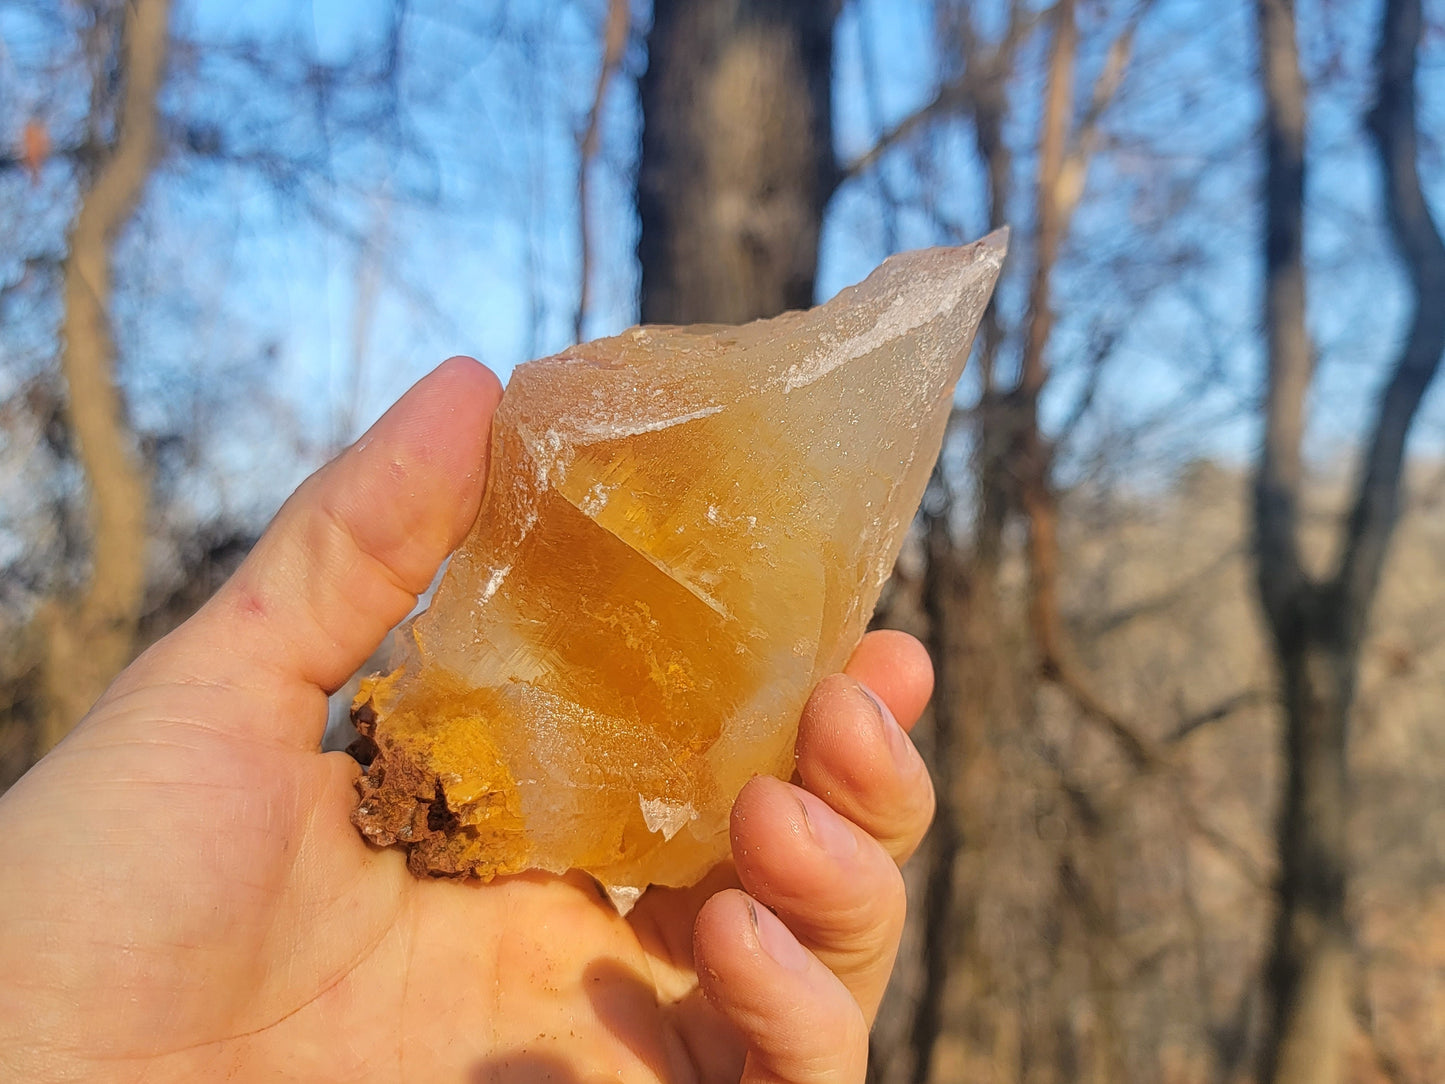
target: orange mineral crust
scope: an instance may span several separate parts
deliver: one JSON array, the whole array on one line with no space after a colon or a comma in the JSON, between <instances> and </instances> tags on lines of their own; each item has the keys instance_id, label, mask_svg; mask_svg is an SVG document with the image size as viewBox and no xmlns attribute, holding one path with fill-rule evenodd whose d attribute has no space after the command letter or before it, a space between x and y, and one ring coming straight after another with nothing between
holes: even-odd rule
<instances>
[{"instance_id":1,"label":"orange mineral crust","mask_svg":"<svg viewBox=\"0 0 1445 1084\"><path fill-rule=\"evenodd\" d=\"M761 772L788 778L799 711L816 681L841 668L864 630L937 458L957 381L1004 256L1005 237L995 234L970 246L902 254L821 307L739 327L642 327L518 367L495 419L490 472L478 521L448 567L430 608L401 631L395 670L365 683L352 712L369 758L354 823L373 842L406 846L415 873L488 877L529 869L588 871L624 902L649 884L690 885L727 854L729 806L745 781Z\"/></svg>"}]
</instances>

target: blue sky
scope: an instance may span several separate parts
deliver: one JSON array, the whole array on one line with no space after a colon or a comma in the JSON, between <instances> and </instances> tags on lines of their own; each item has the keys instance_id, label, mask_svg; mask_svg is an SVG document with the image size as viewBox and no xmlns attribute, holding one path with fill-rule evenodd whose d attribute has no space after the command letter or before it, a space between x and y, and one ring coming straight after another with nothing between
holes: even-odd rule
<instances>
[{"instance_id":1,"label":"blue sky","mask_svg":"<svg viewBox=\"0 0 1445 1084\"><path fill-rule=\"evenodd\" d=\"M458 4L413 2L399 93L415 153L399 155L256 89L214 59L183 72L173 91L177 110L262 118L283 139L327 141L329 180L314 192L344 229L326 230L245 171L180 167L157 178L129 244L141 278L121 319L147 364L129 366L142 422L175 409L173 388L249 371L287 418L231 419L215 457L273 488L292 484L317 455L361 426L448 353L472 352L505 375L515 363L568 345L577 290L576 137L596 73L601 0ZM1079 471L1098 449L1118 446L1120 463L1177 462L1193 453L1247 457L1256 435L1251 408L1259 392L1257 150L1250 5L1172 0L1143 21L1131 74L1103 128L1116 153L1100 157L1055 284L1060 321L1053 352L1058 376L1047 409L1054 423L1069 414L1086 377L1080 364L1094 335L1114 335L1118 349L1079 438ZM1368 77L1376 5L1300 4L1306 62L1320 89L1311 112L1311 316L1323 357L1313 449L1322 460L1359 429L1404 319L1401 282L1375 207L1376 171L1357 124ZM890 219L898 248L967 239L984 229L983 190L966 123L939 128L919 160L907 149L838 193L824 230L819 299L864 276L888 252ZM947 57L939 54L927 0L863 0L847 5L836 36L835 136L845 160L932 95ZM636 219L630 199L639 123L635 81L646 59L635 43L606 100L601 159L593 169L594 302L584 327L588 337L620 331L636 319ZM382 0L192 0L179 9L181 34L216 47L253 38L294 41L326 63L375 41L390 5ZM1445 127L1445 50L1434 40L1422 67L1427 126ZM1028 236L1032 163L1025 152L1014 162L1019 195L1009 210L1020 237ZM1005 313L1017 317L1030 267L1022 244L999 296ZM1028 145L1040 87L1017 84L1013 138ZM10 75L23 94L24 37L0 10L0 36L13 44ZM1420 438L1423 447L1445 444L1444 395L1437 389ZM1085 44L1078 93L1085 96L1101 52ZM1117 18L1127 5L1084 5L1085 19ZM1437 147L1426 167L1436 197L1443 197ZM1200 392L1197 374L1211 364L1221 375ZM937 176L925 190L915 167L921 159ZM887 190L904 204L891 217L881 201ZM862 78L867 61L876 73L871 101Z\"/></svg>"}]
</instances>

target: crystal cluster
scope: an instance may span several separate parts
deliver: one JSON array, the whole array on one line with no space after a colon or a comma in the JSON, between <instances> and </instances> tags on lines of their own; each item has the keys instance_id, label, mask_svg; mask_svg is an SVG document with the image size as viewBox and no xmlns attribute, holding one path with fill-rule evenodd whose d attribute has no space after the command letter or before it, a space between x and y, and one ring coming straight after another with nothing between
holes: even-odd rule
<instances>
[{"instance_id":1,"label":"crystal cluster","mask_svg":"<svg viewBox=\"0 0 1445 1084\"><path fill-rule=\"evenodd\" d=\"M401 630L395 669L364 684L353 712L368 762L354 823L373 842L405 846L414 872L487 877L529 869L586 870L624 902L649 884L690 885L728 853L728 809L743 783L760 772L788 778L799 711L816 681L842 667L865 628L937 458L957 381L1004 256L1004 237L997 233L968 247L903 253L823 306L743 326L641 327L517 368L495 419L489 476L479 518L443 577L430 608Z\"/></svg>"}]
</instances>

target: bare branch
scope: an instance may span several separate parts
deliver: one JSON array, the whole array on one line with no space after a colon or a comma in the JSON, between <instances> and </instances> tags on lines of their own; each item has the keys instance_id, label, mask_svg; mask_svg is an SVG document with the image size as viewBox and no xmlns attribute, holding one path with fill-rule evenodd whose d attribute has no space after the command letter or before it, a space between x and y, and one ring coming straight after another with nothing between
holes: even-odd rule
<instances>
[{"instance_id":1,"label":"bare branch","mask_svg":"<svg viewBox=\"0 0 1445 1084\"><path fill-rule=\"evenodd\" d=\"M1273 702L1274 693L1261 689L1245 689L1231 695L1208 708L1185 717L1164 740L1165 745L1176 745L1201 729L1214 723L1224 721L1245 708Z\"/></svg>"},{"instance_id":2,"label":"bare branch","mask_svg":"<svg viewBox=\"0 0 1445 1084\"><path fill-rule=\"evenodd\" d=\"M871 133L882 127L882 109L880 94L878 64L875 48L875 35L864 23L865 13L870 9L860 6L858 10L858 34L865 106ZM899 201L885 173L880 171L875 175L881 212L885 252L891 253L897 249Z\"/></svg>"},{"instance_id":3,"label":"bare branch","mask_svg":"<svg viewBox=\"0 0 1445 1084\"><path fill-rule=\"evenodd\" d=\"M1009 104L1009 82L1007 74L1013 71L1018 47L1037 19L1026 11L1021 0L1011 0L1007 28L1001 43L984 58L972 22L972 9L966 6L960 31L967 70L979 74L981 92L974 95L973 103L975 147L988 179L989 229L996 229L1006 224L1008 202L1012 187L1012 154L1003 130ZM996 413L996 360L1005 336L996 301L991 301L980 324L979 343L980 405L986 414ZM983 498L985 516L1001 516L1004 504L996 482L1001 464L987 461L998 449L985 450L980 475L987 492ZM981 432L986 439L998 428L986 424Z\"/></svg>"},{"instance_id":4,"label":"bare branch","mask_svg":"<svg viewBox=\"0 0 1445 1084\"><path fill-rule=\"evenodd\" d=\"M1049 9L1039 12L1025 12L1022 5L1016 3L1011 6L1009 26L1002 41L985 57L965 18L965 70L960 76L944 84L929 101L885 131L872 147L838 169L834 176L835 187L873 167L889 151L939 120L959 115L969 108L981 86L988 82L1000 80L1010 68L1012 57L1018 46L1049 13Z\"/></svg>"},{"instance_id":5,"label":"bare branch","mask_svg":"<svg viewBox=\"0 0 1445 1084\"><path fill-rule=\"evenodd\" d=\"M1061 183L1073 106L1073 80L1079 39L1074 0L1059 0L1052 10L1052 31L1040 134L1037 188L1036 262L1029 292L1028 326L1017 386L1012 394L1014 408L1021 414L1017 453L1021 478L1021 503L1028 526L1029 620L1041 675L1067 694L1086 719L1101 726L1113 739L1137 771L1151 771L1163 765L1163 757L1132 724L1110 708L1095 691L1085 669L1079 665L1063 627L1058 592L1059 568L1058 505L1050 483L1055 450L1040 428L1039 401L1049 374L1045 353L1053 324L1049 282L1067 231L1071 209Z\"/></svg>"},{"instance_id":6,"label":"bare branch","mask_svg":"<svg viewBox=\"0 0 1445 1084\"><path fill-rule=\"evenodd\" d=\"M611 77L621 62L630 31L630 6L627 0L609 0L604 36L602 57L596 86L579 144L578 182L579 276L579 291L573 326L574 340L581 341L583 333L583 324L590 300L591 255L589 221L589 173L598 148L601 112Z\"/></svg>"},{"instance_id":7,"label":"bare branch","mask_svg":"<svg viewBox=\"0 0 1445 1084\"><path fill-rule=\"evenodd\" d=\"M970 82L966 74L942 86L930 101L905 117L882 134L871 148L841 167L836 178L838 184L853 178L871 168L889 151L935 121L962 113L969 102Z\"/></svg>"},{"instance_id":8,"label":"bare branch","mask_svg":"<svg viewBox=\"0 0 1445 1084\"><path fill-rule=\"evenodd\" d=\"M1381 1035L1368 986L1366 969L1362 967L1357 970L1351 1004L1357 1027L1365 1038L1372 1054L1377 1068L1388 1084L1405 1084L1411 1078L1394 1052L1388 1048Z\"/></svg>"},{"instance_id":9,"label":"bare branch","mask_svg":"<svg viewBox=\"0 0 1445 1084\"><path fill-rule=\"evenodd\" d=\"M1180 816L1187 827L1221 856L1227 860L1250 886L1263 893L1269 890L1271 883L1270 873L1257 862L1253 856L1228 835L1204 819L1197 808L1181 794L1176 794L1176 806Z\"/></svg>"},{"instance_id":10,"label":"bare branch","mask_svg":"<svg viewBox=\"0 0 1445 1084\"><path fill-rule=\"evenodd\" d=\"M1070 219L1082 196L1089 163L1097 147L1100 122L1122 84L1132 57L1133 45L1139 24L1154 4L1154 0L1143 0L1134 9L1124 27L1110 44L1104 64L1095 80L1088 109L1076 128L1071 148L1065 157L1058 179L1060 200L1065 218Z\"/></svg>"},{"instance_id":11,"label":"bare branch","mask_svg":"<svg viewBox=\"0 0 1445 1084\"><path fill-rule=\"evenodd\" d=\"M1101 331L1092 336L1087 356L1084 360L1085 378L1084 386L1054 438L1056 446L1064 446L1069 443L1095 401L1105 370L1107 361L1112 357L1114 348L1122 334L1124 328L1116 326Z\"/></svg>"},{"instance_id":12,"label":"bare branch","mask_svg":"<svg viewBox=\"0 0 1445 1084\"><path fill-rule=\"evenodd\" d=\"M1302 456L1306 396L1313 370L1310 342L1305 324L1305 278L1303 264L1303 210L1305 175L1305 88L1300 69L1292 0L1259 0L1260 39L1266 96L1265 263L1265 323L1268 342L1268 384L1264 441L1255 492L1255 528L1261 598L1276 629L1288 622L1306 580L1299 552L1298 511L1303 479Z\"/></svg>"},{"instance_id":13,"label":"bare branch","mask_svg":"<svg viewBox=\"0 0 1445 1084\"><path fill-rule=\"evenodd\" d=\"M390 238L392 209L388 193L384 189L374 198L369 224L357 252L351 320L351 346L348 379L334 420L331 455L335 455L354 438L362 415L363 399L372 350L375 311L385 273L386 253Z\"/></svg>"},{"instance_id":14,"label":"bare branch","mask_svg":"<svg viewBox=\"0 0 1445 1084\"><path fill-rule=\"evenodd\" d=\"M85 143L75 143L59 146L50 146L45 161L59 160L82 161L94 149ZM24 155L7 152L0 152L0 175L11 172L28 171L32 167Z\"/></svg>"},{"instance_id":15,"label":"bare branch","mask_svg":"<svg viewBox=\"0 0 1445 1084\"><path fill-rule=\"evenodd\" d=\"M1165 758L1152 741L1146 739L1133 723L1109 707L1092 688L1087 677L1060 641L1048 635L1041 644L1042 668L1045 676L1070 698L1085 719L1101 727L1116 743L1137 772L1151 772L1164 766Z\"/></svg>"},{"instance_id":16,"label":"bare branch","mask_svg":"<svg viewBox=\"0 0 1445 1084\"><path fill-rule=\"evenodd\" d=\"M1049 281L1069 224L1069 210L1064 202L1061 182L1073 104L1073 86L1078 44L1078 31L1074 0L1061 0L1052 10L1052 31L1039 139L1034 273L1030 287L1028 328L1018 387L1033 416L1033 428L1037 429L1037 399L1048 377L1044 350L1053 328Z\"/></svg>"},{"instance_id":17,"label":"bare branch","mask_svg":"<svg viewBox=\"0 0 1445 1084\"><path fill-rule=\"evenodd\" d=\"M1110 634L1139 618L1168 613L1191 593L1199 591L1204 584L1226 570L1241 557L1239 545L1230 545L1184 579L1159 592L1111 611L1087 618L1081 625L1088 635L1096 637Z\"/></svg>"},{"instance_id":18,"label":"bare branch","mask_svg":"<svg viewBox=\"0 0 1445 1084\"><path fill-rule=\"evenodd\" d=\"M1445 348L1445 311L1439 300L1445 293L1445 244L1425 197L1418 166L1416 71L1423 24L1421 0L1387 0L1377 55L1376 102L1368 118L1385 182L1385 205L1394 238L1406 265L1414 295L1414 309L1407 337L1382 399L1359 480L1338 579L1344 614L1360 634L1376 589L1399 511L1406 439L1425 392L1438 373Z\"/></svg>"},{"instance_id":19,"label":"bare branch","mask_svg":"<svg viewBox=\"0 0 1445 1084\"><path fill-rule=\"evenodd\" d=\"M1269 875L1247 850L1205 819L1182 788L1174 787L1169 792L1171 806L1183 826L1233 866L1240 877L1257 890L1267 891L1270 880ZM1056 783L1082 821L1095 832L1102 832L1118 812L1120 797L1116 796L1107 804L1097 798L1080 782L1073 778L1065 763L1055 750L1043 745L1039 750L1043 760L1056 776ZM1142 777L1142 773L1129 782L1135 783Z\"/></svg>"}]
</instances>

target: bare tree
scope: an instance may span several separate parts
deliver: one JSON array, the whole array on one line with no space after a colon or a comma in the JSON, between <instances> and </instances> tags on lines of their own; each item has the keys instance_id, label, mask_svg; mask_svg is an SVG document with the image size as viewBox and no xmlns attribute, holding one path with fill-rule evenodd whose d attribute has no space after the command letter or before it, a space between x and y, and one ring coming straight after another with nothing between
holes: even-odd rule
<instances>
[{"instance_id":1,"label":"bare tree","mask_svg":"<svg viewBox=\"0 0 1445 1084\"><path fill-rule=\"evenodd\" d=\"M971 545L961 546L952 529L957 502L944 471L934 477L934 501L924 512L925 562L918 589L927 624L923 631L934 661L936 678L929 757L939 799L935 826L921 854L923 890L918 904L917 991L906 1048L873 1063L876 1077L925 1082L933 1072L936 1047L946 1025L976 1013L991 984L976 938L977 897L966 884L980 871L987 843L989 808L998 783L989 732L1011 713L998 712L1011 676L997 587L1012 477L1004 453L996 364L1004 332L992 303L983 318L977 355L980 391L973 433L976 494ZM1001 132L1017 50L1033 25L1021 3L1011 3L1005 31L996 43L985 44L972 24L977 15L966 5L944 12L945 32L960 42L964 68L924 108L893 127L853 168L877 158L881 149L949 108L966 111L973 119L976 151L985 169L989 227L1003 227L1010 193L1011 151ZM898 985L910 982L906 956Z\"/></svg>"},{"instance_id":2,"label":"bare tree","mask_svg":"<svg viewBox=\"0 0 1445 1084\"><path fill-rule=\"evenodd\" d=\"M929 565L924 584L940 692L935 704L934 766L944 792L923 921L935 934L927 949L926 978L913 1032L914 1081L930 1079L937 1040L946 1018L974 1011L956 1002L960 987L977 998L986 987L974 974L979 968L968 885L958 888L958 866L966 865L970 880L983 875L978 863L967 863L987 834L987 797L993 793L988 728L1001 726L995 707L1010 667L999 655L1003 624L997 593L1004 531L1011 517L1020 516L1027 527L1031 631L1039 675L1069 688L1088 716L1104 723L1136 764L1150 763L1150 755L1132 727L1102 705L1078 670L1062 628L1058 596L1059 564L1053 446L1043 432L1038 406L1049 377L1047 352L1052 332L1051 281L1082 193L1100 118L1118 90L1128 63L1134 31L1147 5L1140 5L1108 48L1087 112L1076 118L1074 99L1079 32L1073 0L1061 0L1043 20L1050 34L1037 151L1032 277L1018 374L1011 385L1000 386L995 361L1003 331L994 312L984 327L980 355L981 392L973 427L976 479L972 545L965 550L947 536L947 514L930 518ZM963 100L971 104L977 153L988 178L991 217L1002 219L1009 191L1010 154L1001 134L1015 52L1033 23L1016 3L998 45L985 49L966 9L958 15L956 32L964 52ZM1065 899L1072 900L1093 937L1110 921L1078 862L1065 856L1060 866ZM1111 988L1101 967L1091 968L1103 1029L1115 1027ZM1108 1038L1095 1046L1095 1061L1105 1075L1119 1076L1117 1040Z\"/></svg>"},{"instance_id":3,"label":"bare tree","mask_svg":"<svg viewBox=\"0 0 1445 1084\"><path fill-rule=\"evenodd\" d=\"M158 105L169 40L170 0L137 0L133 3L95 3L85 43L92 67L92 116L103 118L116 78L123 87L113 135L108 139L92 126L94 166L70 231L64 275L61 369L65 380L67 413L86 481L91 564L84 584L74 597L54 604L41 619L44 682L48 701L40 739L46 749L64 736L129 658L142 609L146 569L148 482L116 385L116 345L111 331L112 263L114 243L135 210L154 167L160 144Z\"/></svg>"},{"instance_id":4,"label":"bare tree","mask_svg":"<svg viewBox=\"0 0 1445 1084\"><path fill-rule=\"evenodd\" d=\"M1349 867L1346 832L1350 808L1347 750L1363 640L1399 512L1406 437L1445 348L1445 246L1424 198L1419 172L1415 80L1422 25L1421 0L1388 0L1381 17L1374 107L1368 119L1383 173L1386 214L1409 273L1414 308L1407 336L1381 397L1340 541L1338 563L1325 578L1310 573L1301 555L1300 531L1306 398L1313 378L1312 349L1306 326L1306 275L1303 256L1306 103L1293 0L1258 0L1259 35L1266 106L1265 255L1264 311L1269 361L1265 433L1255 481L1255 535L1258 592L1274 644L1283 697L1286 780L1278 827L1280 866L1277 914L1269 974L1269 1024L1262 1052L1261 1079L1277 1084L1329 1084L1340 1079L1353 965L1346 901Z\"/></svg>"},{"instance_id":5,"label":"bare tree","mask_svg":"<svg viewBox=\"0 0 1445 1084\"><path fill-rule=\"evenodd\" d=\"M1073 87L1079 36L1073 0L1062 0L1052 9L1051 36L1039 146L1036 204L1035 260L1019 379L1008 397L1014 416L1012 425L1014 469L1021 479L1019 501L1028 526L1028 562L1030 574L1030 619L1041 676L1064 687L1087 717L1104 725L1135 767L1150 767L1158 758L1138 731L1103 704L1077 663L1063 627L1059 598L1058 513L1054 479L1054 448L1042 429L1039 402L1051 375L1047 351L1053 334L1052 279L1078 203L1095 146L1098 122L1119 87L1130 57L1137 22L1149 5L1143 3L1109 47L1107 60L1098 76L1089 109L1075 125Z\"/></svg>"},{"instance_id":6,"label":"bare tree","mask_svg":"<svg viewBox=\"0 0 1445 1084\"><path fill-rule=\"evenodd\" d=\"M573 323L573 337L580 342L590 302L591 288L592 252L589 221L590 215L590 172L600 144L600 121L609 83L620 64L631 33L631 14L628 0L608 0L606 20L602 38L602 53L596 85L579 142L578 184L577 198L579 256L579 282L578 297Z\"/></svg>"},{"instance_id":7,"label":"bare tree","mask_svg":"<svg viewBox=\"0 0 1445 1084\"><path fill-rule=\"evenodd\" d=\"M62 11L41 3L20 10L38 31L23 66L48 87L24 131L48 125L44 142L28 134L14 155L0 154L0 179L17 198L16 217L31 226L5 259L24 273L0 285L7 327L4 409L18 427L46 436L22 471L41 495L26 528L52 540L45 558L8 559L7 572L23 564L23 583L5 599L4 623L15 648L0 680L4 734L24 734L24 762L62 738L130 657L196 601L218 565L212 556L245 548L259 527L253 512L225 508L188 511L183 475L194 470L218 435L199 417L242 419L277 405L255 382L263 379L275 342L235 342L230 357L209 356L207 370L156 380L174 348L154 350L146 334L198 335L184 314L213 283L154 292L142 273L154 257L150 243L174 225L157 203L184 216L206 207L219 172L268 192L281 214L297 211L366 254L376 238L352 235L349 213L384 187L386 206L414 206L428 197L416 139L396 98L408 3L397 0L375 35L338 60L322 62L301 43L283 36L206 40L177 25L171 0L90 0ZM349 149L367 141L386 145L391 173L377 184L362 170L338 182L331 161L333 138ZM255 95L255 111L226 115L216 102ZM315 127L295 121L297 101L315 108ZM24 170L32 178L23 189L13 183ZM13 345L34 343L24 356Z\"/></svg>"}]
</instances>

